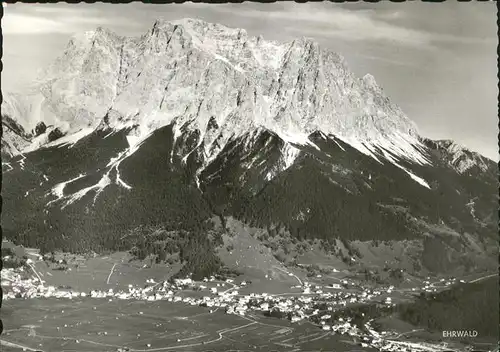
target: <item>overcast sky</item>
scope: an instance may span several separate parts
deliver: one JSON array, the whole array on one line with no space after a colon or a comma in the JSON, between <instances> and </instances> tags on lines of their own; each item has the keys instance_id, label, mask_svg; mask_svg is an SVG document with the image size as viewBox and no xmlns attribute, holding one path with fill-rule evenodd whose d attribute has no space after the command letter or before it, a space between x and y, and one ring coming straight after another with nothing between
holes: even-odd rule
<instances>
[{"instance_id":1,"label":"overcast sky","mask_svg":"<svg viewBox=\"0 0 500 352\"><path fill-rule=\"evenodd\" d=\"M336 4L327 2L299 4L293 3L195 4L189 3L165 5L153 5L140 3L122 4L10 4L6 7L2 21L3 35L3 54L2 91L23 91L35 78L38 70L62 53L71 35L103 26L123 35L140 35L149 30L156 18L175 19L190 17L246 29L250 35L262 35L266 39L285 41L302 36L312 37L321 44L343 55L354 72L360 76L371 72L384 90L418 125L422 135L433 138L449 138L498 161L497 133L497 47L496 6L495 2L481 3L477 2L465 3L447 1L442 3L407 2L398 4L389 2Z\"/></svg>"}]
</instances>

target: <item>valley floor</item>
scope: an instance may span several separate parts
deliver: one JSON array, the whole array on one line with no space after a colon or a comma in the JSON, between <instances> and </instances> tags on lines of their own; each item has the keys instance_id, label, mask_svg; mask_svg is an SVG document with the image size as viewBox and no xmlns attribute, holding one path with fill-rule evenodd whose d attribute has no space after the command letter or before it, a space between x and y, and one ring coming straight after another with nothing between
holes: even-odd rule
<instances>
[{"instance_id":1,"label":"valley floor","mask_svg":"<svg viewBox=\"0 0 500 352\"><path fill-rule=\"evenodd\" d=\"M208 309L185 305L181 303L132 301L110 301L86 298L81 300L36 299L27 301L21 300L10 300L4 306L4 323L7 328L0 339L2 343L2 351L19 351L18 345L30 350L54 351L117 351L121 349L129 351L250 351L301 351L325 349L339 351L350 351L355 347L351 339L320 330L311 324L292 325L285 321L276 319L266 319L251 315L247 316L227 315L221 310L211 313ZM366 348L362 351L375 351L375 349Z\"/></svg>"},{"instance_id":2,"label":"valley floor","mask_svg":"<svg viewBox=\"0 0 500 352\"><path fill-rule=\"evenodd\" d=\"M426 280L403 288L389 287L369 288L339 275L332 283L342 283L344 287L324 284L329 278L303 278L291 271L284 273L296 282L279 292L278 286L263 294L264 286L245 282L241 279L220 281L212 277L200 282L179 279L174 283L166 283L163 270L129 263L119 254L88 259L72 270L53 270L32 251L26 250L30 259L26 267L2 270L2 287L4 291L4 300L1 311L4 332L0 339L2 351L141 351L336 351L465 351L466 346L457 340L448 340L444 345L441 338L403 322L387 317L382 331L371 326L372 319L361 328L350 319L334 318L334 312L351 307L374 304L390 307L399 302L408 301L420 292L438 292L453 284L456 278ZM495 274L477 274L460 280L470 282L485 280ZM269 312L282 312L283 319L276 318Z\"/></svg>"}]
</instances>

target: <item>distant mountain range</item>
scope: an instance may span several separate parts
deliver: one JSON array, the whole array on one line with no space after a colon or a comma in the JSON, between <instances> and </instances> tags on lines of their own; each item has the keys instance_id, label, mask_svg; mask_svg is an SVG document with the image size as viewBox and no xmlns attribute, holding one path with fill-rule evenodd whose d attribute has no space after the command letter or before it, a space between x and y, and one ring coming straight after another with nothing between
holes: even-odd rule
<instances>
[{"instance_id":1,"label":"distant mountain range","mask_svg":"<svg viewBox=\"0 0 500 352\"><path fill-rule=\"evenodd\" d=\"M357 79L342 57L305 38L286 43L267 42L261 37L249 37L245 31L190 19L169 22L157 20L149 32L138 38L124 38L102 28L72 38L63 54L37 80L34 90L21 97L4 93L2 106L3 230L8 238L47 250L57 248L76 251L128 249L127 234L144 225L161 227L173 231L186 231L204 243L215 219L231 217L274 234L279 228L298 241L320 239L328 244L338 239L351 244L352 255L363 261L356 244L369 243L370 251L378 256L376 241L401 243L412 248L410 255L415 266L437 272L497 266L497 167L494 162L451 141L433 141L420 136L414 123L386 96L370 74Z\"/></svg>"}]
</instances>

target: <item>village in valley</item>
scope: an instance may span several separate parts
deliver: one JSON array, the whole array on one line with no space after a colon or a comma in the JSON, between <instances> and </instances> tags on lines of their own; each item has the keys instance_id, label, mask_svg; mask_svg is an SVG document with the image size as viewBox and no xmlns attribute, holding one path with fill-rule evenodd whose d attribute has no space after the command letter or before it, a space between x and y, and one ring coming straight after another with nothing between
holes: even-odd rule
<instances>
[{"instance_id":1,"label":"village in valley","mask_svg":"<svg viewBox=\"0 0 500 352\"><path fill-rule=\"evenodd\" d=\"M63 274L61 270L47 271L42 279L39 269L44 261L43 257L35 253L26 258L22 266L15 268L4 268L1 273L5 301L56 299L72 301L129 301L166 302L177 305L196 306L210 314L224 312L228 315L234 315L250 321L258 321L264 319L287 321L291 327L307 323L326 334L351 337L359 347L385 351L442 351L449 350L449 345L424 343L398 339L400 333L378 330L372 325L374 319L370 317L370 309L389 312L399 303L424 292L431 293L464 281L454 278L428 279L423 281L423 287L399 288L393 285L381 286L368 285L352 279L339 279L335 282L326 283L321 273L305 281L291 271L286 274L296 281L286 292L274 293L267 293L255 288L251 281L240 277L230 277L211 276L197 282L188 277L167 280L149 279L140 284L129 284L125 286L84 290L65 285L51 284L53 275L79 276L83 274L66 267ZM107 277L108 283L115 268L114 265ZM142 315L142 311L136 313Z\"/></svg>"}]
</instances>

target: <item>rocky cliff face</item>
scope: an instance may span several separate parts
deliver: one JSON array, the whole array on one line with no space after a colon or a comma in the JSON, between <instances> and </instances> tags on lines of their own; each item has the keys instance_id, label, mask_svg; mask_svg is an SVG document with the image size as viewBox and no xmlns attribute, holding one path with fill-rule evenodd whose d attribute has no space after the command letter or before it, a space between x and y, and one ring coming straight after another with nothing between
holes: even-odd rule
<instances>
[{"instance_id":1,"label":"rocky cliff face","mask_svg":"<svg viewBox=\"0 0 500 352\"><path fill-rule=\"evenodd\" d=\"M234 136L240 136L259 127L272 131L290 143L307 143L307 135L317 130L338 136L367 154L389 154L425 163L415 125L383 93L370 75L360 79L352 74L341 56L320 47L317 43L305 38L282 44L248 36L244 30L230 28L197 20L186 19L174 22L157 21L149 32L139 38L123 38L101 28L73 38L62 56L55 61L39 80L39 93L44 120L47 124L66 125L73 131L90 126L95 127L102 123L114 129L137 126L135 135L141 139L156 129L174 122L179 127L189 125L190 130L200 130L206 154L213 156ZM219 128L218 133L207 133L209 118L214 118ZM101 121L108 111L108 119ZM216 139L219 147L212 147Z\"/></svg>"},{"instance_id":2,"label":"rocky cliff face","mask_svg":"<svg viewBox=\"0 0 500 352\"><path fill-rule=\"evenodd\" d=\"M31 136L24 131L23 127L14 120L7 115L2 115L2 141L1 148L2 158L8 158L12 157L21 153L21 151L29 145L31 141Z\"/></svg>"},{"instance_id":3,"label":"rocky cliff face","mask_svg":"<svg viewBox=\"0 0 500 352\"><path fill-rule=\"evenodd\" d=\"M430 148L441 152L442 160L459 173L462 174L475 171L481 172L485 172L491 169L492 164L490 160L482 156L478 153L472 151L458 144L451 140L441 140L433 141L427 140L427 143Z\"/></svg>"}]
</instances>

